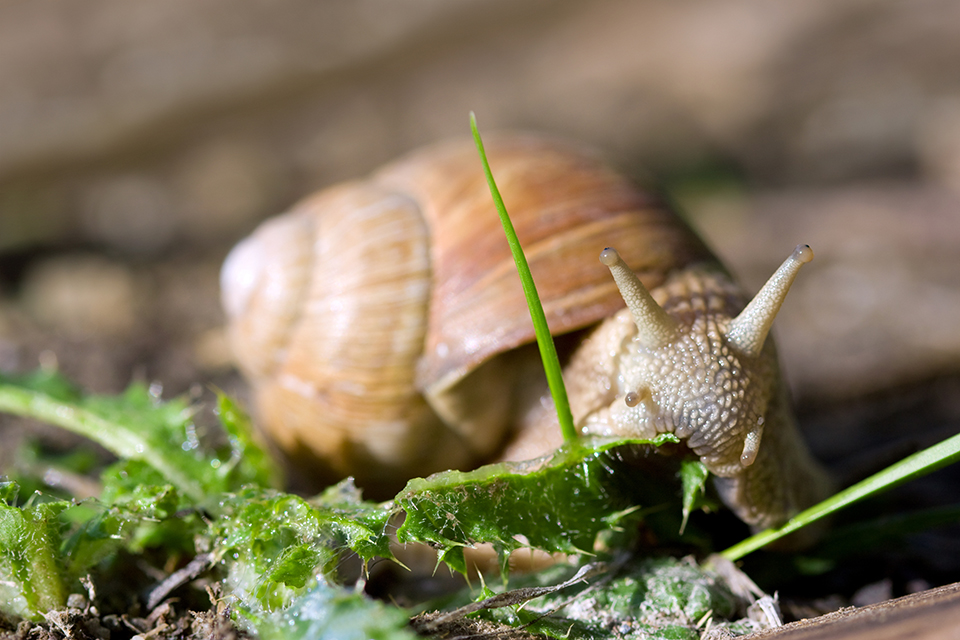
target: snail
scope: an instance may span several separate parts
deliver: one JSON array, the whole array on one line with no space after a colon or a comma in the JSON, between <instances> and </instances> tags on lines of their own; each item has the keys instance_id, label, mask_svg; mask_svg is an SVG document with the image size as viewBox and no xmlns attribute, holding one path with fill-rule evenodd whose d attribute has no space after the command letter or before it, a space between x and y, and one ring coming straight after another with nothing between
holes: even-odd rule
<instances>
[{"instance_id":1,"label":"snail","mask_svg":"<svg viewBox=\"0 0 960 640\"><path fill-rule=\"evenodd\" d=\"M416 151L361 180L336 185L300 201L287 213L267 221L229 253L220 275L229 338L240 368L250 382L259 423L291 458L333 478L352 475L365 490L387 492L405 479L443 469L472 467L495 458L524 459L561 444L522 292L473 144L459 139ZM806 449L793 421L768 330L798 269L813 256L809 247L799 247L750 303L707 247L674 213L612 169L593 152L545 137L503 134L487 141L487 155L533 272L550 328L566 361L564 372L576 425L582 434L648 436L673 431L714 475L720 497L741 519L756 528L774 525L826 495L829 481Z\"/></svg>"}]
</instances>

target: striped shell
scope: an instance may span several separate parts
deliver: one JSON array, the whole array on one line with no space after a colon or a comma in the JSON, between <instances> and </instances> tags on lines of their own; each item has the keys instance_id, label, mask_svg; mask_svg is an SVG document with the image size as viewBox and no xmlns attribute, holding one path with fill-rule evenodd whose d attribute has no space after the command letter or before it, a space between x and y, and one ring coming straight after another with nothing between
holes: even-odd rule
<instances>
[{"instance_id":1,"label":"striped shell","mask_svg":"<svg viewBox=\"0 0 960 640\"><path fill-rule=\"evenodd\" d=\"M522 290L472 141L459 140L416 151L362 180L333 186L298 203L287 213L266 222L231 252L222 271L223 296L234 353L253 390L258 421L281 447L315 475L328 480L351 475L372 495L387 495L408 478L444 469L474 466L500 455L518 459L543 453L559 439L536 350L528 348L534 337ZM827 481L807 453L789 414L773 347L765 335L799 265L810 259L800 249L744 311L748 299L701 242L674 214L588 151L547 138L505 134L487 140L488 158L532 270L552 333L576 335L560 345L569 351L568 381L575 420L583 433L650 435L669 430L681 437L717 477L721 496L748 524L773 525L824 493ZM616 278L595 258L607 244L618 248L602 257ZM584 339L579 330L603 323Z\"/></svg>"}]
</instances>

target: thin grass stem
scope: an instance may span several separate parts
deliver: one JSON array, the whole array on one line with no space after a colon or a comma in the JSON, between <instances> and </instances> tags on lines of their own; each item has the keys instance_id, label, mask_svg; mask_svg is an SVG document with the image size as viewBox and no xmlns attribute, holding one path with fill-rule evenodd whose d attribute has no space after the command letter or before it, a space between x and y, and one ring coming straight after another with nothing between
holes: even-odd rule
<instances>
[{"instance_id":1,"label":"thin grass stem","mask_svg":"<svg viewBox=\"0 0 960 640\"><path fill-rule=\"evenodd\" d=\"M563 438L567 442L574 442L577 437L556 350L529 267L498 188L494 180L480 135L477 127L475 115L471 111L470 116L471 130L480 156L490 191L497 209L508 242L516 264L535 330L536 337L548 383L554 402Z\"/></svg>"},{"instance_id":2,"label":"thin grass stem","mask_svg":"<svg viewBox=\"0 0 960 640\"><path fill-rule=\"evenodd\" d=\"M915 454L840 492L820 503L800 513L779 528L762 531L732 546L721 553L727 559L735 561L756 550L805 526L823 518L861 500L890 489L903 483L923 476L955 462L960 459L960 433Z\"/></svg>"}]
</instances>

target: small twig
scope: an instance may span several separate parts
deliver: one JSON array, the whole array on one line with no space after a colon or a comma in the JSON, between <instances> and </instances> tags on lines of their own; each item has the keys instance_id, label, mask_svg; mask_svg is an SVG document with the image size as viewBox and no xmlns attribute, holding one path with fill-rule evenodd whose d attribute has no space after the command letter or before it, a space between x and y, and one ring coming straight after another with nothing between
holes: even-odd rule
<instances>
[{"instance_id":1,"label":"small twig","mask_svg":"<svg viewBox=\"0 0 960 640\"><path fill-rule=\"evenodd\" d=\"M444 625L449 624L470 614L478 611L522 604L530 600L559 591L576 583L582 582L598 574L608 570L608 564L603 562L594 562L581 567L574 576L562 583L552 586L519 588L495 595L479 602L474 602L444 614L424 625L424 630L429 633L437 630Z\"/></svg>"},{"instance_id":2,"label":"small twig","mask_svg":"<svg viewBox=\"0 0 960 640\"><path fill-rule=\"evenodd\" d=\"M183 568L173 573L150 591L147 600L146 607L148 611L152 611L174 590L187 582L196 578L214 565L213 553L204 553L198 555Z\"/></svg>"}]
</instances>

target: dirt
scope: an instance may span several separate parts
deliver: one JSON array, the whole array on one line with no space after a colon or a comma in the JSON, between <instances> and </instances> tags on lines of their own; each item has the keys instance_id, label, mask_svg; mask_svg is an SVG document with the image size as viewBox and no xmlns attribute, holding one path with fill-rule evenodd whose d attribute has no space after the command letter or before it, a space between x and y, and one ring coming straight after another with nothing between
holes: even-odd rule
<instances>
[{"instance_id":1,"label":"dirt","mask_svg":"<svg viewBox=\"0 0 960 640\"><path fill-rule=\"evenodd\" d=\"M14 628L5 628L0 624L0 640L123 640L135 638L139 640L242 640L253 637L233 622L229 608L214 603L210 609L197 611L179 607L175 598L159 605L144 617L135 615L110 613L103 615L93 606L83 601L79 606L51 612L46 615L44 623L21 622Z\"/></svg>"}]
</instances>

